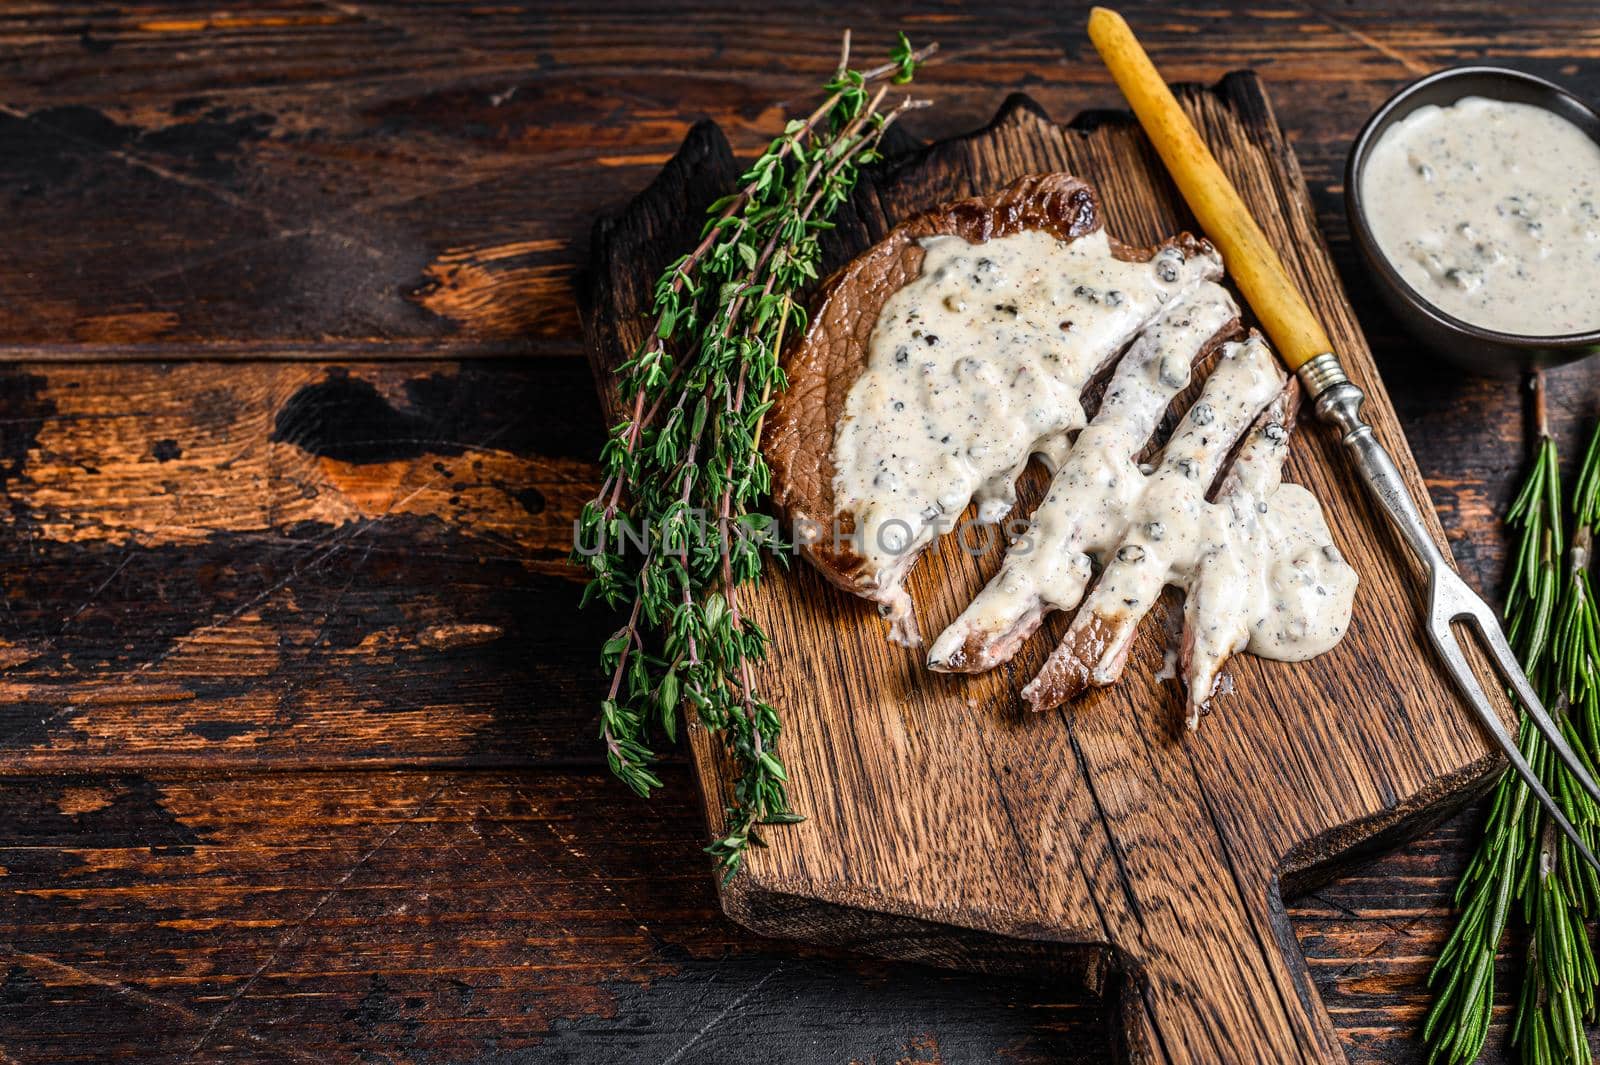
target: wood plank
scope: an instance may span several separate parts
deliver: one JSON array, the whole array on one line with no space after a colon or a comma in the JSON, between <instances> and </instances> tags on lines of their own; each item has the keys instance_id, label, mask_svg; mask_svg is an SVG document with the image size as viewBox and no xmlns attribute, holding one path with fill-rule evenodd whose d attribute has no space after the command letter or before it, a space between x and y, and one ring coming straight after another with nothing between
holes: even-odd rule
<instances>
[{"instance_id":1,"label":"wood plank","mask_svg":"<svg viewBox=\"0 0 1600 1065\"><path fill-rule=\"evenodd\" d=\"M278 773L218 779L155 779L139 776L6 780L0 790L5 832L0 857L0 1046L12 1060L103 1061L110 1055L150 1062L217 1060L334 1062L480 1060L502 1055L538 1061L655 1061L816 1060L1096 1062L1099 1002L1087 991L840 958L735 934L717 912L686 784L654 808L640 808L599 773ZM635 826L629 833L593 832L591 817Z\"/></svg>"},{"instance_id":2,"label":"wood plank","mask_svg":"<svg viewBox=\"0 0 1600 1065\"><path fill-rule=\"evenodd\" d=\"M1496 762L1423 644L1416 621L1417 581L1325 434L1300 435L1287 475L1316 492L1363 584L1350 634L1332 654L1290 667L1249 658L1234 665L1235 692L1196 734L1184 736L1174 688L1152 678L1163 651L1160 623L1145 625L1127 678L1060 714L1019 721L1016 690L1054 642L1040 638L994 674L953 680L924 674L919 655L886 645L876 616L804 567L792 575L772 566L751 613L771 636L775 662L761 674L765 693L784 709L792 797L809 821L777 832L722 894L729 915L755 929L951 963L1008 969L1030 948L1038 965L1087 970L1140 988L1123 1002L1127 1055L1137 1061L1343 1060L1330 1022L1289 944L1278 882L1299 890L1365 843L1414 831L1473 792ZM1138 129L1125 115L1097 114L1058 128L1028 99L1015 96L985 130L938 145L866 181L834 235L831 263L838 264L909 214L957 196L996 189L1024 174L1066 169L1099 185L1110 232L1138 246L1191 224ZM1236 74L1212 90L1182 89L1181 98L1303 285L1369 400L1366 411L1419 491L1423 487L1318 233L1299 171L1256 78ZM634 348L653 270L688 244L693 217L729 183L724 149L698 129L659 180L613 223L599 226L586 319L601 371ZM975 563L949 537L914 573L910 588L928 631L936 631L975 594L994 562ZM725 802L727 769L711 739L694 732L694 754L715 834Z\"/></svg>"},{"instance_id":3,"label":"wood plank","mask_svg":"<svg viewBox=\"0 0 1600 1065\"><path fill-rule=\"evenodd\" d=\"M202 1055L249 1061L354 1061L374 1053L401 1061L474 1059L498 1051L557 1061L614 1060L619 1046L639 1060L665 1060L710 1025L689 1061L806 1064L821 1061L1105 1061L1115 1007L1084 989L989 979L870 960L753 936L722 917L705 864L697 804L686 771L667 769L668 789L644 807L598 772L309 772L197 778L133 774L0 780L0 1050L17 1061L183 1061L203 1038ZM1476 811L1290 908L1311 972L1353 1063L1415 1061L1424 964L1448 927L1450 879L1474 833ZM1502 1063L1503 1017L1485 1062ZM595 829L628 823L628 834Z\"/></svg>"},{"instance_id":4,"label":"wood plank","mask_svg":"<svg viewBox=\"0 0 1600 1065\"><path fill-rule=\"evenodd\" d=\"M697 117L715 118L743 156L771 134L786 103L806 97L835 60L839 29L855 20L859 54L881 54L894 32L829 2L788 5L753 22L726 11L680 12L654 5L614 12L571 5L491 8L425 3L257 4L213 19L183 4L78 2L0 10L0 43L15 60L0 75L0 196L13 205L14 237L0 253L0 357L34 358L67 344L99 356L251 357L328 340L394 343L393 357L426 357L427 340L483 355L569 353L576 328L569 277L585 258L584 232L596 209L619 207L673 151ZM1404 80L1462 55L1512 62L1600 96L1600 50L1583 0L1565 0L1517 15L1513 34L1503 9L1486 3L1457 4L1447 18L1395 21L1380 3L1240 12L1139 2L1125 6L1172 79L1209 79L1224 68L1253 66L1268 75L1295 137L1325 221L1338 228L1336 195L1345 148L1363 117ZM976 9L906 14L904 28L945 48L917 89L938 104L906 124L927 140L979 126L1005 93L1024 86L1053 115L1118 102L1072 11L1010 0Z\"/></svg>"},{"instance_id":5,"label":"wood plank","mask_svg":"<svg viewBox=\"0 0 1600 1065\"><path fill-rule=\"evenodd\" d=\"M327 365L321 364L58 366L0 373L3 583L0 763L8 771L272 763L555 762L592 755L590 719L601 688L593 662L611 621L598 611L576 617L579 588L565 559L578 506L594 488L593 457L604 439L586 365L570 359L533 374L512 364Z\"/></svg>"}]
</instances>

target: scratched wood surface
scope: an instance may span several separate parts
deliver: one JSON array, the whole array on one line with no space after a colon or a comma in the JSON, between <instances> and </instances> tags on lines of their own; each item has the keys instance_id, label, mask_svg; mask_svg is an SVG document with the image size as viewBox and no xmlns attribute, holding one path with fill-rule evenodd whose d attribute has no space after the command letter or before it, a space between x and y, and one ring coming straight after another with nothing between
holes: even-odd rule
<instances>
[{"instance_id":1,"label":"scratched wood surface","mask_svg":"<svg viewBox=\"0 0 1600 1065\"><path fill-rule=\"evenodd\" d=\"M907 124L926 140L981 126L1008 92L1025 89L1055 116L1117 102L1070 5L953 4L864 17L858 5L788 4L752 18L733 5L684 11L580 5L290 4L89 3L0 7L0 181L10 232L0 251L0 569L7 597L0 615L0 1054L11 1060L918 1062L1103 1060L1113 1009L1088 990L963 977L752 938L721 918L698 848L705 830L687 771L667 767L668 793L644 806L608 782L593 752L594 651L612 619L576 612L577 588L558 560L604 433L581 348L571 282L596 214L625 204L703 115L716 119L746 156L833 63L836 28L852 20L861 48L881 50L898 25L947 49L921 87L938 105ZM1172 78L1202 81L1244 65L1262 71L1458 559L1478 586L1499 591L1506 544L1495 522L1520 468L1525 413L1513 386L1431 374L1373 299L1344 233L1338 167L1362 118L1407 77L1457 60L1504 60L1600 97L1600 37L1588 3L1414 5L1406 22L1371 0L1350 4L1128 5L1128 15ZM1415 1062L1427 960L1449 928L1448 893L1475 831L1473 812L1296 902L1288 916L1352 1061ZM1565 440L1600 414L1592 367L1557 372L1553 406Z\"/></svg>"}]
</instances>

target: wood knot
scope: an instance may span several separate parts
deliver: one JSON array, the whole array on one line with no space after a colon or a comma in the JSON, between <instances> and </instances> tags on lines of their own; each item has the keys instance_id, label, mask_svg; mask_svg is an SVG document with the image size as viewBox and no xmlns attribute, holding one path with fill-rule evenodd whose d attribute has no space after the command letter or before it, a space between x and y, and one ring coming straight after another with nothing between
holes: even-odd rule
<instances>
[{"instance_id":1,"label":"wood knot","mask_svg":"<svg viewBox=\"0 0 1600 1065\"><path fill-rule=\"evenodd\" d=\"M432 626L422 631L417 638L421 646L440 651L447 651L490 642L503 636L503 629L496 625L476 623Z\"/></svg>"}]
</instances>

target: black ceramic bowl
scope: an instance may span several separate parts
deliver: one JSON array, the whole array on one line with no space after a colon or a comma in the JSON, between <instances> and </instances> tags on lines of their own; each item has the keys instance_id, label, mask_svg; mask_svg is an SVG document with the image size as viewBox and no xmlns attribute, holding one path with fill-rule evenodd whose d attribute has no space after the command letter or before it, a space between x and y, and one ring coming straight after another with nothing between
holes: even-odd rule
<instances>
[{"instance_id":1,"label":"black ceramic bowl","mask_svg":"<svg viewBox=\"0 0 1600 1065\"><path fill-rule=\"evenodd\" d=\"M1361 192L1363 166L1372 147L1389 127L1424 105L1448 106L1469 95L1537 106L1563 116L1600 143L1600 112L1561 87L1537 77L1510 69L1487 66L1465 66L1442 70L1410 84L1391 97L1369 120L1353 143L1345 170L1345 201L1352 232L1383 297L1408 330L1439 356L1472 372L1501 375L1570 362L1600 352L1600 328L1588 332L1550 336L1528 336L1499 332L1470 324L1440 311L1408 284L1380 250L1368 225Z\"/></svg>"}]
</instances>

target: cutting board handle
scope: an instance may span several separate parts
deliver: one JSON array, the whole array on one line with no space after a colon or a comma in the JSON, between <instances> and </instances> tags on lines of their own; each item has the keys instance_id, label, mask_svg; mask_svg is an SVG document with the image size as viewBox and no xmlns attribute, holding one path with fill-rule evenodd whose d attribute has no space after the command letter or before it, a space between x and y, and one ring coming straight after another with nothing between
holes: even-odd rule
<instances>
[{"instance_id":1,"label":"cutting board handle","mask_svg":"<svg viewBox=\"0 0 1600 1065\"><path fill-rule=\"evenodd\" d=\"M1181 1065L1221 1065L1225 1063L1344 1065L1347 1061L1330 1018L1316 990L1274 884L1264 885L1245 900L1241 883L1241 905L1232 911L1181 910L1186 935L1162 934L1130 950L1131 983L1141 1001L1139 1009L1123 1011L1129 1031L1130 1059Z\"/></svg>"}]
</instances>

